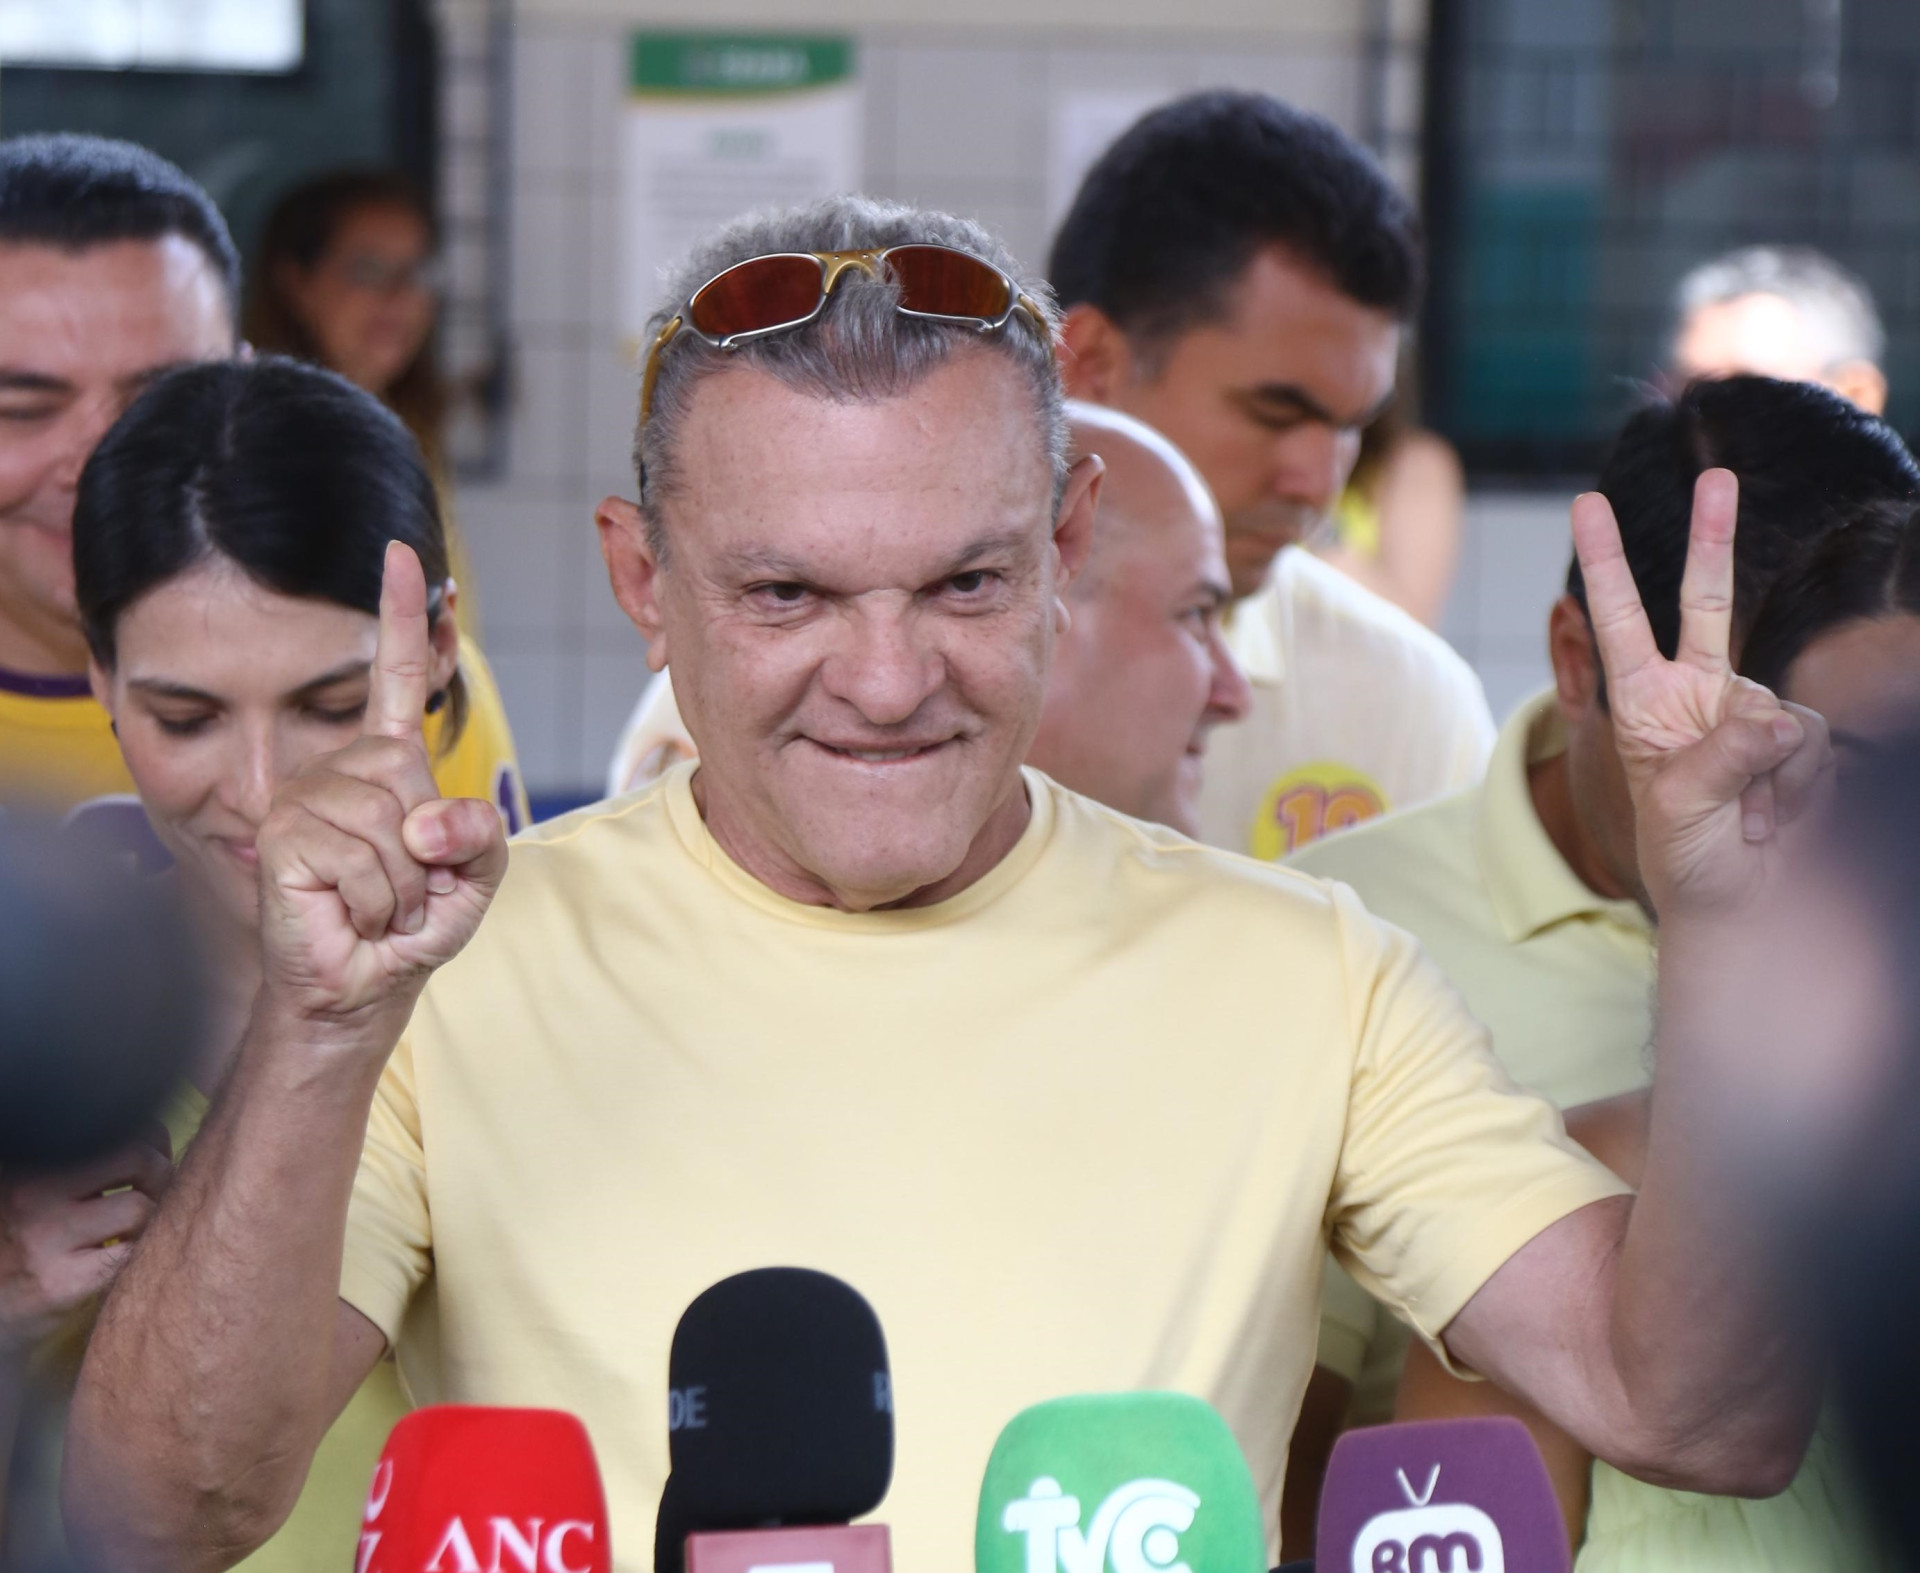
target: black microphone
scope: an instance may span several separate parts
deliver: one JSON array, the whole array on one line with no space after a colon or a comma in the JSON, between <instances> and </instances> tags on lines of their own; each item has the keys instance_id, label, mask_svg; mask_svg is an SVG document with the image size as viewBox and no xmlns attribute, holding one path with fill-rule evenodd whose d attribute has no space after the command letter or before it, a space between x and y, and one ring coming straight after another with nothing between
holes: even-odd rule
<instances>
[{"instance_id":1,"label":"black microphone","mask_svg":"<svg viewBox=\"0 0 1920 1573\"><path fill-rule=\"evenodd\" d=\"M655 1573L700 1573L732 1566L736 1550L753 1564L823 1564L844 1572L889 1566L884 1526L843 1527L879 1506L891 1482L893 1422L890 1372L879 1319L858 1291L825 1273L799 1268L767 1268L734 1275L693 1300L675 1330L669 1365L669 1443L671 1466L656 1525Z\"/></svg>"}]
</instances>

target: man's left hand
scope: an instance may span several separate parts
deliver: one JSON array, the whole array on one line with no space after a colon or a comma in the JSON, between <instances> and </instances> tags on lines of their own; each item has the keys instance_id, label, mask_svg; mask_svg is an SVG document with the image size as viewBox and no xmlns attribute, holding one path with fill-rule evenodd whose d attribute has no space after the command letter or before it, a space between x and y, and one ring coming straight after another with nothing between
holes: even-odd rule
<instances>
[{"instance_id":1,"label":"man's left hand","mask_svg":"<svg viewBox=\"0 0 1920 1573\"><path fill-rule=\"evenodd\" d=\"M1832 789L1832 758L1826 725L1813 711L1783 703L1768 690L1734 674L1731 658L1737 480L1731 472L1714 468L1698 477L1680 603L1680 633L1674 659L1663 657L1654 640L1608 501L1598 493L1583 494L1572 506L1573 535L1586 586L1589 615L1603 663L1615 733L1635 807L1641 877L1662 921L1678 913L1715 914L1750 900L1770 882L1796 832Z\"/></svg>"}]
</instances>

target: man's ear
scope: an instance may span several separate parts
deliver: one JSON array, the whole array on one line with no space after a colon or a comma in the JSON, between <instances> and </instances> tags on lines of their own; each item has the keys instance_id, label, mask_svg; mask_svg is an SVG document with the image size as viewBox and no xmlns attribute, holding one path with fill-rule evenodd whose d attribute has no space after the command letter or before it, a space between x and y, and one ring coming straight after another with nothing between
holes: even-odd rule
<instances>
[{"instance_id":1,"label":"man's ear","mask_svg":"<svg viewBox=\"0 0 1920 1573\"><path fill-rule=\"evenodd\" d=\"M1602 670L1591 625L1579 602L1570 594L1563 594L1554 604L1550 612L1548 636L1549 655L1554 674L1556 693L1560 709L1571 727L1598 705L1602 686Z\"/></svg>"},{"instance_id":2,"label":"man's ear","mask_svg":"<svg viewBox=\"0 0 1920 1573\"><path fill-rule=\"evenodd\" d=\"M1132 375L1132 351L1126 335L1101 309L1081 302L1068 310L1060 327L1058 356L1064 388L1069 397L1102 404L1116 404Z\"/></svg>"},{"instance_id":3,"label":"man's ear","mask_svg":"<svg viewBox=\"0 0 1920 1573\"><path fill-rule=\"evenodd\" d=\"M1054 526L1053 541L1059 565L1056 593L1063 607L1067 589L1085 568L1091 552L1098 499L1106 466L1100 456L1089 454L1076 461L1070 470Z\"/></svg>"},{"instance_id":4,"label":"man's ear","mask_svg":"<svg viewBox=\"0 0 1920 1573\"><path fill-rule=\"evenodd\" d=\"M665 630L659 602L660 580L663 570L650 542L644 515L635 503L611 495L602 501L595 514L603 556L614 597L647 641L647 663L655 673L667 666L668 657Z\"/></svg>"}]
</instances>

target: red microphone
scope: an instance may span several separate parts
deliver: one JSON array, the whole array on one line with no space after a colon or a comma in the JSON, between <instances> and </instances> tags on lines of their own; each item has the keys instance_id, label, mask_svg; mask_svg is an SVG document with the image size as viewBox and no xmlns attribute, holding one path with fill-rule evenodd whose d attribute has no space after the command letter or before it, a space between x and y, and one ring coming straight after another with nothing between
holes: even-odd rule
<instances>
[{"instance_id":1,"label":"red microphone","mask_svg":"<svg viewBox=\"0 0 1920 1573\"><path fill-rule=\"evenodd\" d=\"M611 1573L612 1561L604 1492L592 1447L581 1421L561 1411L449 1405L424 1408L406 1416L393 1428L375 1471L360 1536L356 1573Z\"/></svg>"}]
</instances>

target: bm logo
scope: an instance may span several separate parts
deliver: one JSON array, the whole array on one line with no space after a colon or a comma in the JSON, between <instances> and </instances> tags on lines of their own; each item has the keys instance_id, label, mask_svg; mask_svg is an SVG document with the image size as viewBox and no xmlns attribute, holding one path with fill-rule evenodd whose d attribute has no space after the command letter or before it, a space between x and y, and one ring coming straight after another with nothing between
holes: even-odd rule
<instances>
[{"instance_id":1,"label":"bm logo","mask_svg":"<svg viewBox=\"0 0 1920 1573\"><path fill-rule=\"evenodd\" d=\"M1493 1520L1479 1509L1464 1503L1431 1503L1441 1470L1435 1465L1422 1492L1416 1494L1403 1470L1396 1472L1409 1506L1376 1515L1363 1526L1352 1547L1351 1573L1506 1573L1501 1536Z\"/></svg>"}]
</instances>

